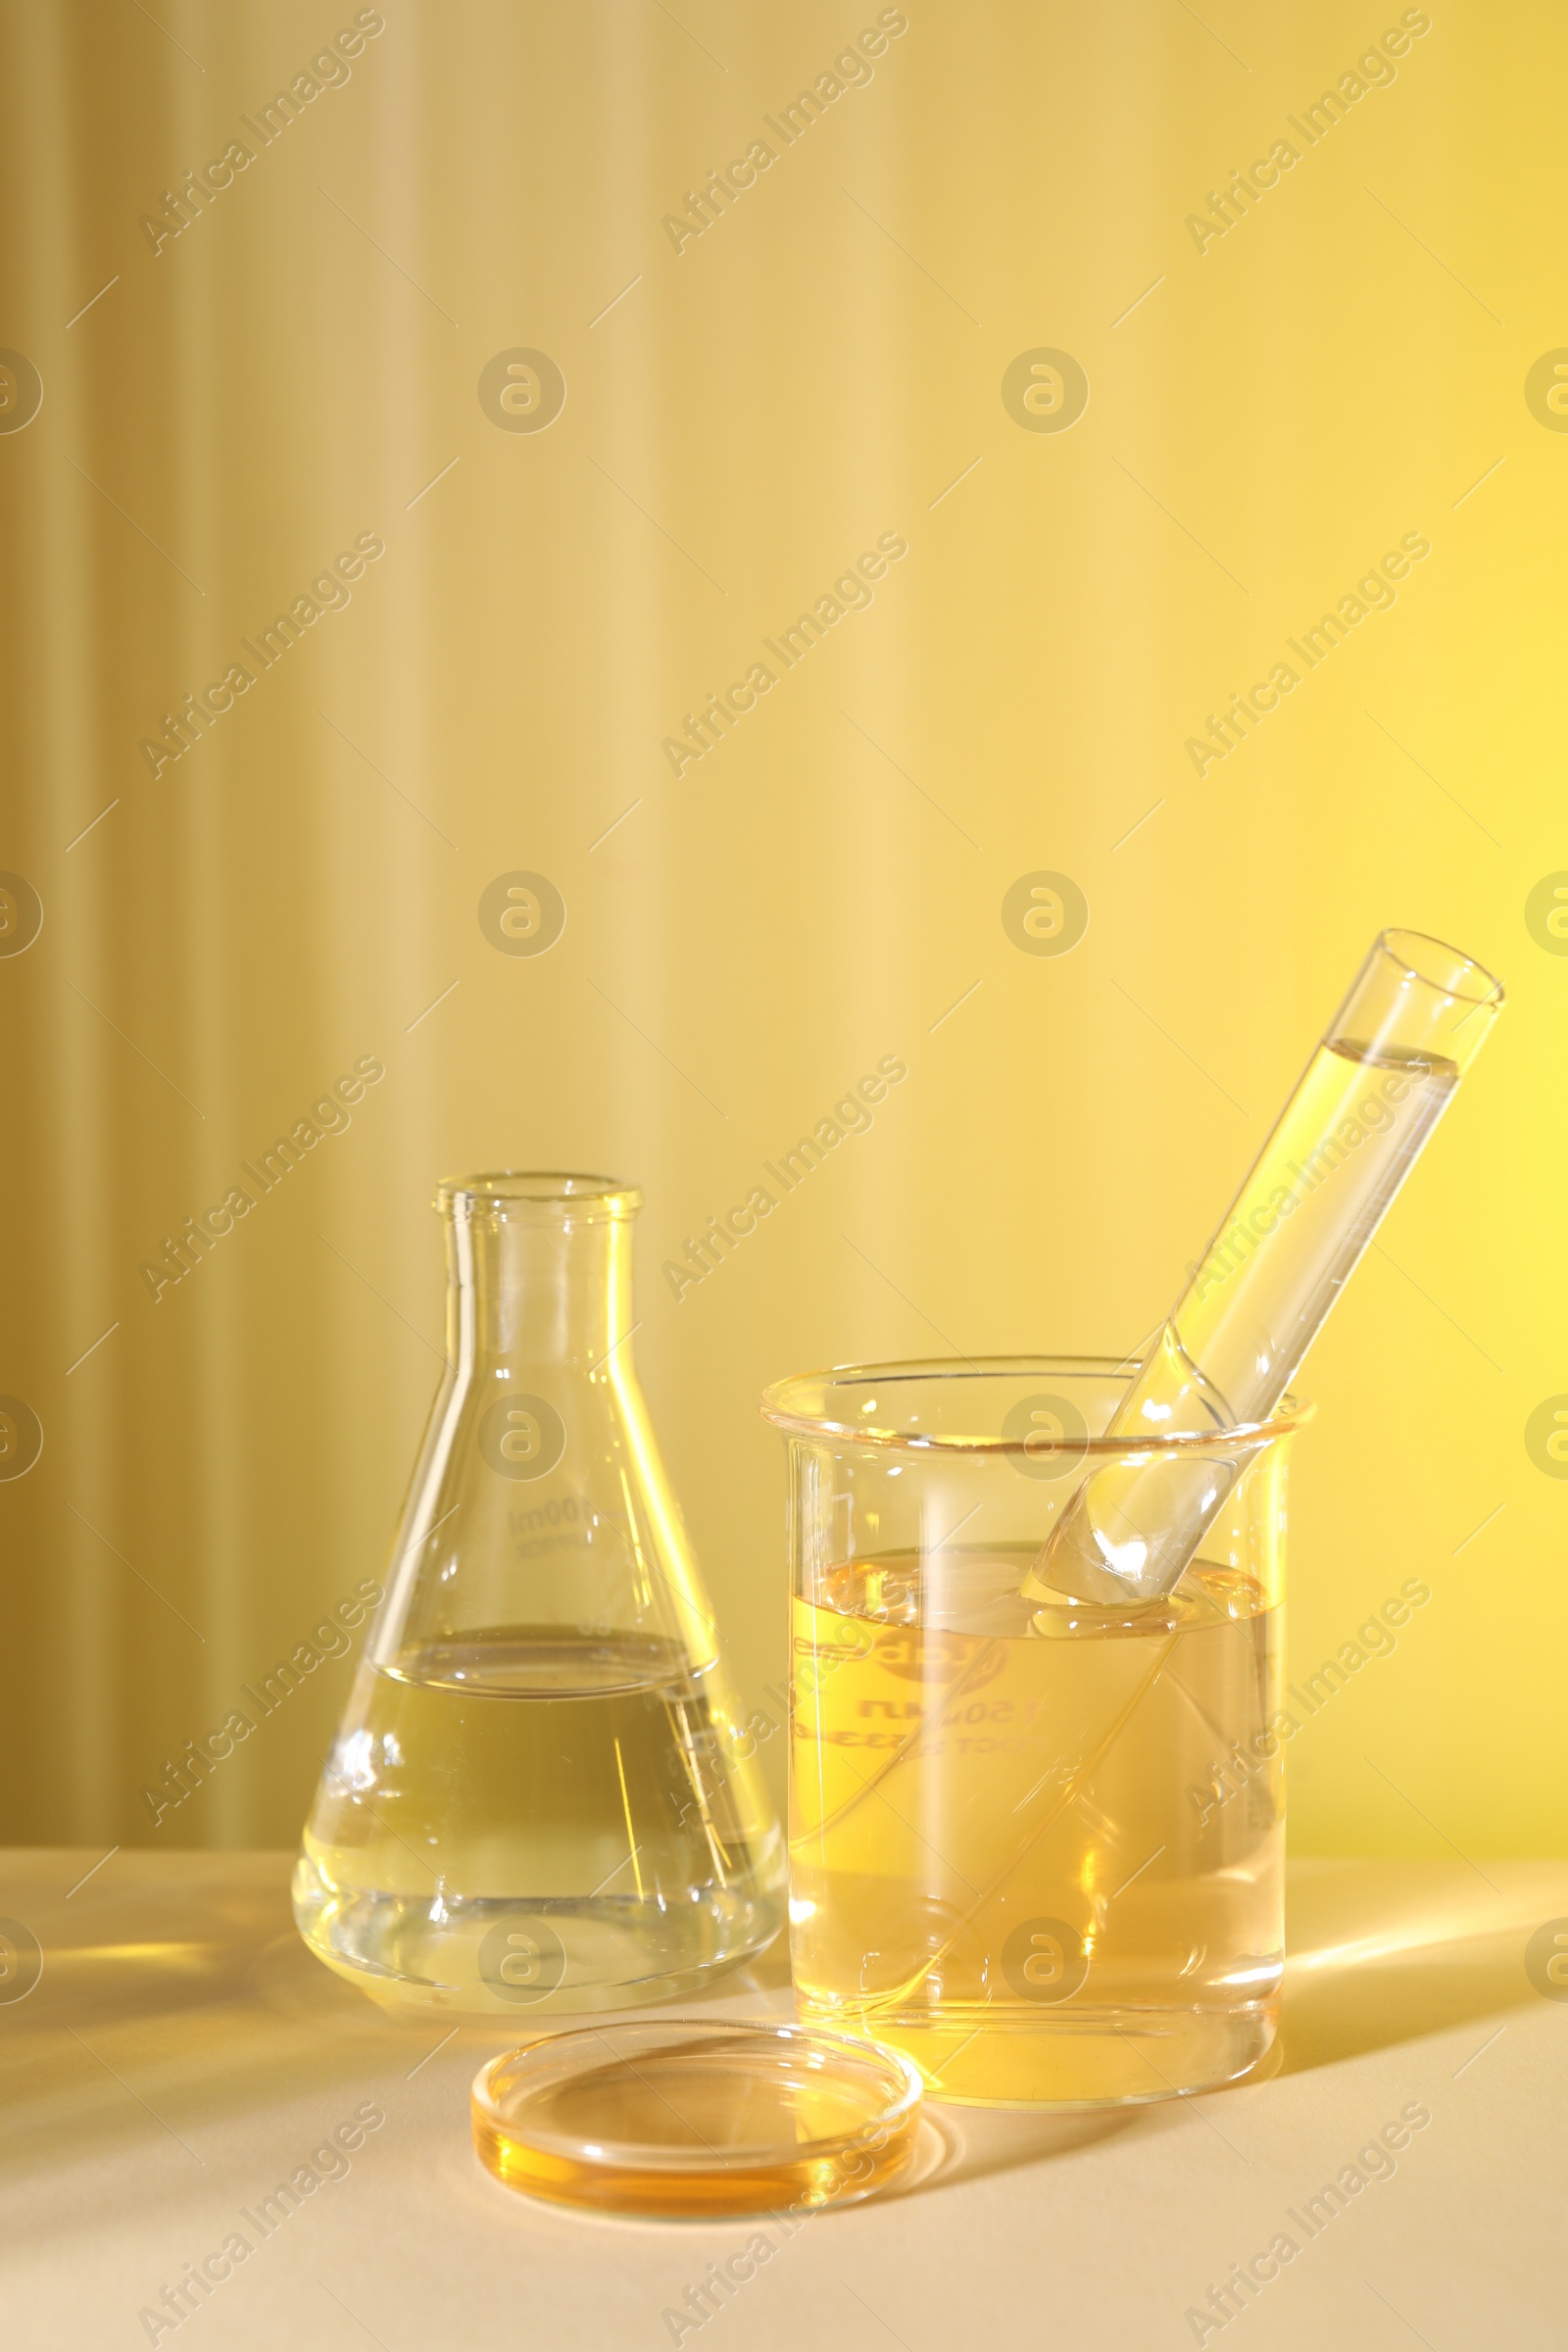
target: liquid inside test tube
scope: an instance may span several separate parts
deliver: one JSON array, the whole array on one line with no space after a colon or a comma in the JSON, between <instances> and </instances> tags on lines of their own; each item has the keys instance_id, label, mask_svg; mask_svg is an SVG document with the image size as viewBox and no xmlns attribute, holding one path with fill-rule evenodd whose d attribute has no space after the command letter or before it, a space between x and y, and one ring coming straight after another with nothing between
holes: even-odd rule
<instances>
[{"instance_id":1,"label":"liquid inside test tube","mask_svg":"<svg viewBox=\"0 0 1568 2352\"><path fill-rule=\"evenodd\" d=\"M1234 1462L1138 1454L1138 1441L1208 1435L1263 1421L1273 1411L1493 1025L1504 1000L1499 982L1464 955L1419 933L1382 933L1141 1369L1107 1434L1127 1441L1127 1456L1098 1469L1079 1486L1050 1533L1023 1590L1040 1597L1064 1592L1091 1601L1158 1599L1172 1591L1246 1463L1245 1447Z\"/></svg>"}]
</instances>

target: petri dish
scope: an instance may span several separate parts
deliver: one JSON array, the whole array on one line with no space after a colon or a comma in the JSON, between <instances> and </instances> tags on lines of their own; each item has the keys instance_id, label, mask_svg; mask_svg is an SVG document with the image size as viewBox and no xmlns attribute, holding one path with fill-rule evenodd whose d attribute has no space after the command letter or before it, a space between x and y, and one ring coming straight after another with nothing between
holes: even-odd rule
<instances>
[{"instance_id":1,"label":"petri dish","mask_svg":"<svg viewBox=\"0 0 1568 2352\"><path fill-rule=\"evenodd\" d=\"M913 2157L922 2084L911 2062L885 2046L800 2025L690 2018L620 2023L546 2035L488 2062L474 2081L471 2103L474 2145L484 2165L510 2188L555 2202L623 2214L684 2218L855 2203L880 2191L904 2173Z\"/></svg>"}]
</instances>

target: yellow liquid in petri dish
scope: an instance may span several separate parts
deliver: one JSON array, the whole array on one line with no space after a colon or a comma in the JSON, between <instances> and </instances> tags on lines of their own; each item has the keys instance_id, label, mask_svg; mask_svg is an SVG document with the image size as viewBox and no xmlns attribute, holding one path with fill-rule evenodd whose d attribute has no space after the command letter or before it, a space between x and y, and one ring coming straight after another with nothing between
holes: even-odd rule
<instances>
[{"instance_id":1,"label":"yellow liquid in petri dish","mask_svg":"<svg viewBox=\"0 0 1568 2352\"><path fill-rule=\"evenodd\" d=\"M487 2064L472 2087L472 2122L476 2151L489 2170L509 2187L548 2200L632 2215L698 2218L858 2202L901 2177L912 2159L921 2089L918 2072L896 2052L799 2026L685 2019L616 2024L546 2036Z\"/></svg>"}]
</instances>

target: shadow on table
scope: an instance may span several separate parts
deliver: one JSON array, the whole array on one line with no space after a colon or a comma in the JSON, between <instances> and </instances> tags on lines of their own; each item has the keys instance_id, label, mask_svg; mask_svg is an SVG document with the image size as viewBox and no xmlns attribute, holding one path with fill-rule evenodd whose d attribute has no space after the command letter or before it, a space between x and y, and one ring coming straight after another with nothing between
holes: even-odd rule
<instances>
[{"instance_id":1,"label":"shadow on table","mask_svg":"<svg viewBox=\"0 0 1568 2352\"><path fill-rule=\"evenodd\" d=\"M1292 1870L1286 1989L1281 2036L1261 2064L1231 2090L1255 2093L1270 2078L1299 2073L1472 2023L1484 2043L1486 2022L1542 1999L1525 1969L1525 1946L1545 1921L1568 1918L1568 1864L1555 1862L1494 1864L1494 1879L1474 1864L1358 1860L1348 1862L1299 1861ZM909 2194L1066 2155L1124 2131L1160 2132L1179 2125L1185 2101L1165 2100L1093 2112L1035 2113L936 2105L927 2108L926 2134L912 2177L897 2193ZM1215 2093L1214 2115L1221 2118L1227 2093Z\"/></svg>"},{"instance_id":2,"label":"shadow on table","mask_svg":"<svg viewBox=\"0 0 1568 2352\"><path fill-rule=\"evenodd\" d=\"M1542 1997L1525 1971L1525 1946L1541 1925L1568 1914L1568 1865L1558 1862L1493 1864L1495 1880L1478 1865L1398 1860L1300 1863L1293 1869L1287 1936L1288 1958L1282 2035L1285 2073L1305 2071L1535 2003Z\"/></svg>"},{"instance_id":3,"label":"shadow on table","mask_svg":"<svg viewBox=\"0 0 1568 2352\"><path fill-rule=\"evenodd\" d=\"M0 2093L8 2126L0 2141L0 2186L95 2155L144 2163L150 2148L199 2166L252 2114L299 2095L345 2093L401 2059L405 2072L439 2038L440 2028L409 2031L390 2026L305 1953L290 1924L287 1855L184 1853L160 1857L156 1874L110 1858L80 1884L82 1857L43 1849L8 1857L5 1908L42 1949L42 1974L24 1999L0 2004ZM256 1983L269 1955L282 1951L304 1963L295 1999L269 2001ZM324 1998L317 1998L305 1976L311 1969L323 1981Z\"/></svg>"},{"instance_id":4,"label":"shadow on table","mask_svg":"<svg viewBox=\"0 0 1568 2352\"><path fill-rule=\"evenodd\" d=\"M922 2119L914 2162L909 2176L891 2192L896 2197L909 2196L1065 2156L1130 2130L1153 2111L1137 2105L1088 2112L1054 2113L947 2105L928 2106Z\"/></svg>"},{"instance_id":5,"label":"shadow on table","mask_svg":"<svg viewBox=\"0 0 1568 2352\"><path fill-rule=\"evenodd\" d=\"M538 2031L569 2030L579 2019L520 2014L486 2027L391 2018L304 1950L289 1918L286 1856L194 1855L163 1858L156 1886L118 1883L114 1862L66 1899L80 1858L40 1853L15 1857L6 1909L35 1927L45 1954L43 1977L24 2001L0 2005L0 2080L9 2125L0 2148L0 2184L90 2148L131 2155L162 2128L196 2163L278 2103L416 2074L441 2047L471 2065ZM1541 1998L1524 1970L1526 1943L1545 1922L1568 1917L1568 1863L1477 1866L1367 1860L1294 1865L1282 2042L1237 2090L1260 2090L1270 2074L1300 2072L1505 2013ZM931 2107L917 2172L903 2194L1066 2155L1122 2131L1170 2129L1181 2110L1170 2102L1079 2113ZM701 2004L710 2014L788 2017L793 2007L783 1944L717 1981Z\"/></svg>"},{"instance_id":6,"label":"shadow on table","mask_svg":"<svg viewBox=\"0 0 1568 2352\"><path fill-rule=\"evenodd\" d=\"M0 2188L91 2152L132 2160L165 2135L163 2154L203 2166L256 2119L299 2100L343 2099L348 2109L369 2089L416 2079L438 2052L475 2072L485 2059L543 2031L564 2031L591 2021L574 2015L542 2017L527 2007L488 2023L432 2013L405 2017L389 2013L308 1952L293 1924L287 1891L292 1855L189 1853L160 1856L156 1872L109 1860L83 1881L80 1855L38 1849L9 1857L3 1911L38 1940L43 1973L23 2000L0 2000L0 2095L8 2128L0 2139ZM787 1949L781 1941L754 1963L718 1978L701 2005L716 2015L792 2015Z\"/></svg>"}]
</instances>

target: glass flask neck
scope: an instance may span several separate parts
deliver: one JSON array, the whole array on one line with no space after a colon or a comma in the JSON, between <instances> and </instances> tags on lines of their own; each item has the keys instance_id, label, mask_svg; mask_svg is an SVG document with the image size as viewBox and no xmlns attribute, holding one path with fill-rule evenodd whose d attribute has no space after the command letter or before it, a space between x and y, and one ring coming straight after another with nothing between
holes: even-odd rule
<instances>
[{"instance_id":1,"label":"glass flask neck","mask_svg":"<svg viewBox=\"0 0 1568 2352\"><path fill-rule=\"evenodd\" d=\"M598 1366L631 1328L633 1214L584 1214L571 1202L517 1218L469 1213L462 1203L447 1208L447 1343L450 1362L462 1373L502 1359L531 1364L554 1363L586 1372Z\"/></svg>"}]
</instances>

